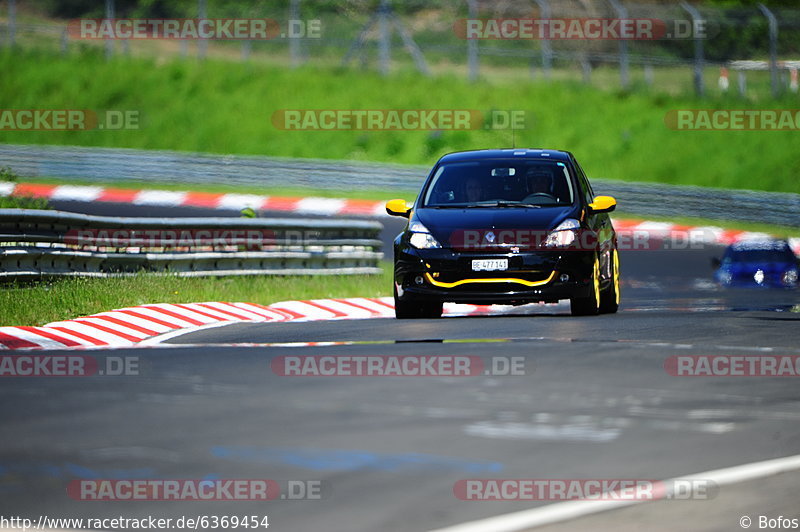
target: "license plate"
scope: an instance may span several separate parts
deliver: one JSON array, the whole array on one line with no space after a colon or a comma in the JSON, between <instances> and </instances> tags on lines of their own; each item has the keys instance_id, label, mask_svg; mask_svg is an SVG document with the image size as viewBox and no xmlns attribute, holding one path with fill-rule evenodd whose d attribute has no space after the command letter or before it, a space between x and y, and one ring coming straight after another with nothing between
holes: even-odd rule
<instances>
[{"instance_id":1,"label":"license plate","mask_svg":"<svg viewBox=\"0 0 800 532\"><path fill-rule=\"evenodd\" d=\"M472 271L502 271L508 269L508 259L482 259L480 260L472 260Z\"/></svg>"}]
</instances>

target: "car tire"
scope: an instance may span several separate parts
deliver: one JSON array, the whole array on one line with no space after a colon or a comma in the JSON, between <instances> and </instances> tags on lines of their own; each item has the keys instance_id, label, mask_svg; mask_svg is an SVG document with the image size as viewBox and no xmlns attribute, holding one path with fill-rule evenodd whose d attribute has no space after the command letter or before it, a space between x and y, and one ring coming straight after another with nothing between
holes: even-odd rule
<instances>
[{"instance_id":1,"label":"car tire","mask_svg":"<svg viewBox=\"0 0 800 532\"><path fill-rule=\"evenodd\" d=\"M397 319L426 319L424 318L434 319L441 318L443 310L443 304L440 302L424 302L411 300L406 302L398 298L396 287L394 288L395 315Z\"/></svg>"},{"instance_id":2,"label":"car tire","mask_svg":"<svg viewBox=\"0 0 800 532\"><path fill-rule=\"evenodd\" d=\"M570 298L571 315L576 316L584 316L597 315L600 310L600 302L601 294L599 286L600 279L599 262L595 257L592 274L591 285L593 289L588 297Z\"/></svg>"},{"instance_id":3,"label":"car tire","mask_svg":"<svg viewBox=\"0 0 800 532\"><path fill-rule=\"evenodd\" d=\"M599 313L617 313L620 301L619 266L619 259L618 252L615 248L612 252L611 268L612 266L611 277L611 282L607 288L601 294Z\"/></svg>"}]
</instances>

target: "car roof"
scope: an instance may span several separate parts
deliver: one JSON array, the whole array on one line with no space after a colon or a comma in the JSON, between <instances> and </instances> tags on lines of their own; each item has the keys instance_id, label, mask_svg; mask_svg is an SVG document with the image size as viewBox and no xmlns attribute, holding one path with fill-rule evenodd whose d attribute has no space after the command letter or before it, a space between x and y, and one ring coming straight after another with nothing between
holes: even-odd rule
<instances>
[{"instance_id":1,"label":"car roof","mask_svg":"<svg viewBox=\"0 0 800 532\"><path fill-rule=\"evenodd\" d=\"M450 162L479 160L483 159L508 158L519 157L528 159L555 160L566 162L570 160L570 153L566 151L534 148L512 148L508 149L491 149L463 151L446 154L440 159L439 163Z\"/></svg>"}]
</instances>

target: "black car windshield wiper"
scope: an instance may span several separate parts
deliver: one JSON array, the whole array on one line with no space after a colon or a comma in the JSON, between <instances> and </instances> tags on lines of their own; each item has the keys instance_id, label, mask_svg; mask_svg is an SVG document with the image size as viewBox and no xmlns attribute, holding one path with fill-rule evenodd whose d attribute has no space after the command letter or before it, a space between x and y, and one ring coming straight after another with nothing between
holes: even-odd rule
<instances>
[{"instance_id":1,"label":"black car windshield wiper","mask_svg":"<svg viewBox=\"0 0 800 532\"><path fill-rule=\"evenodd\" d=\"M497 200L498 201L483 202L472 204L466 207L474 207L478 208L482 207L487 208L494 208L499 207L503 208L507 207L512 208L541 208L541 205L534 204L515 201Z\"/></svg>"},{"instance_id":2,"label":"black car windshield wiper","mask_svg":"<svg viewBox=\"0 0 800 532\"><path fill-rule=\"evenodd\" d=\"M540 208L544 205L514 201L498 200L489 201L474 203L443 204L431 205L427 205L428 208L445 209L456 209L479 208Z\"/></svg>"}]
</instances>

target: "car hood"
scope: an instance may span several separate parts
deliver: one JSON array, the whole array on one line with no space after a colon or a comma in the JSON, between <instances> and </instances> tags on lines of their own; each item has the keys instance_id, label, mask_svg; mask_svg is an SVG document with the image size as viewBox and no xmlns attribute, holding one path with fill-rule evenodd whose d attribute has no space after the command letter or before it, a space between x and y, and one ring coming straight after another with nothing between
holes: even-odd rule
<instances>
[{"instance_id":1,"label":"car hood","mask_svg":"<svg viewBox=\"0 0 800 532\"><path fill-rule=\"evenodd\" d=\"M411 222L421 222L444 247L449 246L452 236L463 231L490 231L514 230L547 231L553 229L565 219L574 213L576 207L513 208L509 207L499 208L473 208L463 209L451 208L437 209L427 208L416 210Z\"/></svg>"}]
</instances>

